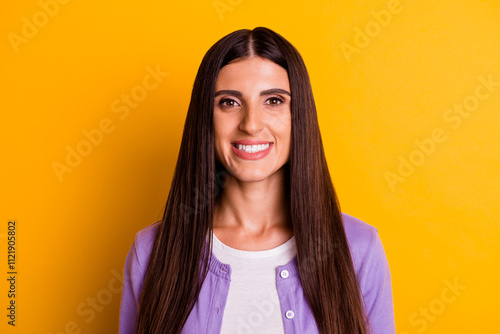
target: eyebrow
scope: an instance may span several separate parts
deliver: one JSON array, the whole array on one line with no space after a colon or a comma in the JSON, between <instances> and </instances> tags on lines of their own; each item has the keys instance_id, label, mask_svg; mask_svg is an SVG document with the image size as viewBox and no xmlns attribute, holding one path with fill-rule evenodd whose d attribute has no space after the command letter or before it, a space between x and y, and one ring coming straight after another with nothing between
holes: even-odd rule
<instances>
[{"instance_id":1,"label":"eyebrow","mask_svg":"<svg viewBox=\"0 0 500 334\"><path fill-rule=\"evenodd\" d=\"M277 88L273 88L271 89L265 90L260 92L260 96L279 93L284 94L291 96L291 95L288 91L281 89ZM242 93L238 91L234 90L221 90L216 92L214 97L224 94L234 95L240 97L242 97Z\"/></svg>"}]
</instances>

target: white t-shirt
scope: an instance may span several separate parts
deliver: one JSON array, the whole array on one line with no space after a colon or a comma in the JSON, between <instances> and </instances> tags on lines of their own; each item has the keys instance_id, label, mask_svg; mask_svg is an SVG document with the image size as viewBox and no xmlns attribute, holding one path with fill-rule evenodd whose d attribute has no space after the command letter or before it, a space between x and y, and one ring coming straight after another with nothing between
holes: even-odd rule
<instances>
[{"instance_id":1,"label":"white t-shirt","mask_svg":"<svg viewBox=\"0 0 500 334\"><path fill-rule=\"evenodd\" d=\"M222 322L221 334L275 334L284 333L283 323L276 285L277 271L276 266L287 264L297 254L294 236L284 243L272 249L260 251L247 251L235 249L223 244L213 233L213 253L220 262L231 265L231 281Z\"/></svg>"}]
</instances>

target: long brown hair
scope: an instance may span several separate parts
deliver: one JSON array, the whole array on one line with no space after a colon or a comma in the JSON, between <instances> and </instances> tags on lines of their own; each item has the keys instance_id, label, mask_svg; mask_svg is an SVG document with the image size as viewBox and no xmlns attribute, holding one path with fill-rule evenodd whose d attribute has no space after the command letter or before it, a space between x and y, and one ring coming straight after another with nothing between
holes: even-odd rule
<instances>
[{"instance_id":1,"label":"long brown hair","mask_svg":"<svg viewBox=\"0 0 500 334\"><path fill-rule=\"evenodd\" d=\"M162 220L156 235L142 289L137 325L137 333L165 333L165 328L170 333L180 333L199 295L201 284L207 275L211 252L214 208L224 187L225 168L215 159L213 122L215 83L220 69L234 59L259 56L270 60L287 70L291 92L291 110L292 122L290 156L285 166L285 193L287 214L292 224L296 242L298 267L304 292L315 318L320 334L368 333L368 326L361 295L345 233L339 204L330 176L325 156L317 118L316 109L308 73L302 58L294 46L281 36L268 28L258 27L252 30L243 29L232 32L215 43L204 56L195 79L184 128L179 154Z\"/></svg>"}]
</instances>

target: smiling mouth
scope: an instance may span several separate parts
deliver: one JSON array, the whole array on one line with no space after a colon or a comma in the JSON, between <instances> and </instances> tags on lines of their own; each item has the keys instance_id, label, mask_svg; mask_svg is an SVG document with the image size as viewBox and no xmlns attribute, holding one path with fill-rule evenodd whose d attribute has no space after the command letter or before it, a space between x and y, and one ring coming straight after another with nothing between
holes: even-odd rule
<instances>
[{"instance_id":1,"label":"smiling mouth","mask_svg":"<svg viewBox=\"0 0 500 334\"><path fill-rule=\"evenodd\" d=\"M265 144L251 145L246 145L233 143L232 146L239 150L244 151L248 153L257 153L268 149L270 145L274 144L271 142L270 142Z\"/></svg>"}]
</instances>

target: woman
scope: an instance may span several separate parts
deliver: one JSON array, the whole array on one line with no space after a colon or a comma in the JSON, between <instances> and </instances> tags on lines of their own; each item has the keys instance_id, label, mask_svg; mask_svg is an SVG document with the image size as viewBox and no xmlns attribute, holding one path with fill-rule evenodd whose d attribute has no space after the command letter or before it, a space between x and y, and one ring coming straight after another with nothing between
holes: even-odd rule
<instances>
[{"instance_id":1,"label":"woman","mask_svg":"<svg viewBox=\"0 0 500 334\"><path fill-rule=\"evenodd\" d=\"M252 30L242 29L225 36L209 49L200 66L194 84L177 163L163 218L138 232L127 257L120 313L120 333L358 333L395 334L390 272L382 244L375 228L355 218L341 212L331 180L324 153L311 86L306 68L298 51L283 37L267 28L258 27Z\"/></svg>"}]
</instances>

